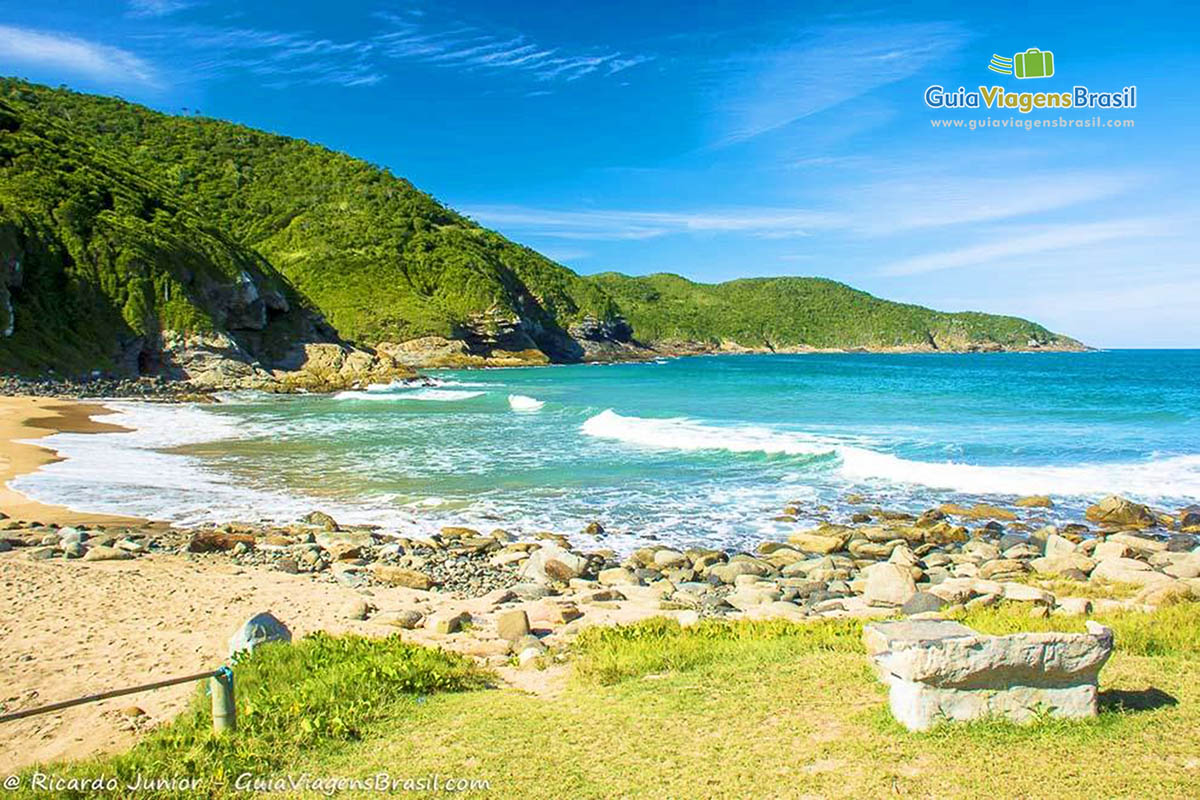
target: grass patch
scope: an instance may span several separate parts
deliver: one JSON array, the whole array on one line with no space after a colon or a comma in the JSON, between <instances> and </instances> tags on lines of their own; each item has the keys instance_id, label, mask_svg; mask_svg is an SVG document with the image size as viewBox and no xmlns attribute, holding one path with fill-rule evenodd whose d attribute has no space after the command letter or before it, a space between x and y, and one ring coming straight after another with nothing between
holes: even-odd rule
<instances>
[{"instance_id":1,"label":"grass patch","mask_svg":"<svg viewBox=\"0 0 1200 800\"><path fill-rule=\"evenodd\" d=\"M1129 583L1098 580L1079 581L1056 576L1028 573L1013 579L1014 582L1030 585L1050 592L1058 597L1075 597L1093 600L1102 599L1113 599L1120 600L1134 598L1144 587Z\"/></svg>"},{"instance_id":2,"label":"grass patch","mask_svg":"<svg viewBox=\"0 0 1200 800\"><path fill-rule=\"evenodd\" d=\"M327 752L363 738L380 720L397 717L432 694L483 687L488 677L469 659L439 650L404 643L398 635L379 640L355 636L334 637L317 632L291 645L275 644L263 645L233 665L239 729L234 736L216 737L212 732L210 699L200 690L188 710L174 721L152 733L127 753L92 760L63 769L40 770L83 778L114 777L125 787L138 777L200 776L203 796L233 794L233 783L240 773L263 775L281 770L307 754ZM65 797L93 796L87 790L55 793ZM138 792L138 796L177 796L172 792ZM41 794L30 789L27 797Z\"/></svg>"},{"instance_id":3,"label":"grass patch","mask_svg":"<svg viewBox=\"0 0 1200 800\"><path fill-rule=\"evenodd\" d=\"M583 631L574 644L576 676L586 681L609 685L628 678L671 671L687 670L737 655L768 663L791 654L822 651L839 652L861 652L861 623L850 620L831 620L814 624L799 624L780 621L742 621L732 623L716 620L707 620L685 629L674 620L655 618L627 626L590 628Z\"/></svg>"},{"instance_id":4,"label":"grass patch","mask_svg":"<svg viewBox=\"0 0 1200 800\"><path fill-rule=\"evenodd\" d=\"M1098 617L1115 630L1117 652L1101 673L1102 713L1085 722L1045 719L1023 726L992 720L911 734L896 723L887 712L886 692L864 656L859 620L828 620L810 624L752 621L708 621L686 628L662 618L622 627L586 629L573 644L573 675L563 692L550 698L517 691L439 691L416 703L411 693L478 686L480 675L449 655L411 647L395 682L336 658L344 677L307 691L285 685L282 718L239 733L248 742L212 742L204 713L172 726L181 740L170 745L166 730L125 755L87 767L210 775L242 769L273 775L364 778L384 773L394 780L429 778L487 781L491 789L463 793L477 796L538 798L685 797L790 797L869 798L896 796L961 798L1028 797L1089 800L1100 797L1197 797L1200 788L1200 604L1179 604L1148 614L1125 612ZM1083 618L1032 619L1023 605L1010 605L964 613L961 621L990 634L1032 630L1083 630ZM319 681L313 660L289 655L281 648L265 657L280 671L261 675L265 682ZM300 730L308 701L325 711L325 723L312 733ZM384 655L396 642L366 656L371 661L391 663ZM334 724L334 711L357 720L346 728ZM351 791L338 796L371 797L377 793Z\"/></svg>"},{"instance_id":5,"label":"grass patch","mask_svg":"<svg viewBox=\"0 0 1200 800\"><path fill-rule=\"evenodd\" d=\"M874 676L861 646L861 622L835 619L811 624L775 622L706 622L685 629L665 619L584 631L573 646L574 673L564 694L551 700L510 690L436 696L406 719L404 733L382 736L329 758L311 758L295 769L362 775L381 769L413 775L435 773L490 780L492 796L539 798L578 797L791 797L872 798L890 796L966 798L1023 797L1194 797L1200 795L1200 605L1183 604L1146 615L1124 613L1099 618L1114 628L1118 650L1101 674L1102 697L1137 697L1158 692L1174 700L1137 710L1137 704L1105 702L1100 716L1084 721L1041 720L1025 727L997 721L942 727L924 734L906 732L887 713L886 689ZM971 612L962 621L987 632L1083 628L1082 618L1030 619L1024 606L1015 605Z\"/></svg>"},{"instance_id":6,"label":"grass patch","mask_svg":"<svg viewBox=\"0 0 1200 800\"><path fill-rule=\"evenodd\" d=\"M1200 659L1200 605L1186 602L1161 607L1152 613L1125 610L1095 615L1090 618L1112 628L1119 652L1127 655L1168 658ZM1023 631L1053 631L1084 632L1085 617L1063 617L1029 618L1026 607L1019 604L1003 604L994 607L975 610L955 617L965 624L981 632L998 635Z\"/></svg>"}]
</instances>

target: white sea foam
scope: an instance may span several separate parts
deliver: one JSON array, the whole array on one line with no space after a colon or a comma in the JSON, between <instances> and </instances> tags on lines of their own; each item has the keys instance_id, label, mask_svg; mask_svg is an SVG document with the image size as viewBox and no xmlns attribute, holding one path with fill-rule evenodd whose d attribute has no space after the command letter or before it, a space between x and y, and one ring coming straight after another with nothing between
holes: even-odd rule
<instances>
[{"instance_id":1,"label":"white sea foam","mask_svg":"<svg viewBox=\"0 0 1200 800\"><path fill-rule=\"evenodd\" d=\"M481 396L486 392L477 391L430 388L410 389L406 391L382 390L373 391L369 388L365 390L348 390L337 393L334 397L338 400L404 401L458 402Z\"/></svg>"},{"instance_id":2,"label":"white sea foam","mask_svg":"<svg viewBox=\"0 0 1200 800\"><path fill-rule=\"evenodd\" d=\"M886 482L914 484L974 494L1030 494L1045 493L1069 496L1082 496L1118 492L1144 499L1200 497L1200 455L1178 456L1138 462L1097 463L1068 466L988 466L949 462L922 462L859 448L842 448L840 474L849 480L881 480Z\"/></svg>"},{"instance_id":3,"label":"white sea foam","mask_svg":"<svg viewBox=\"0 0 1200 800\"><path fill-rule=\"evenodd\" d=\"M541 410L544 406L544 401L538 400L532 397L516 394L510 394L508 397L508 402L512 411L523 412L536 412Z\"/></svg>"},{"instance_id":4,"label":"white sea foam","mask_svg":"<svg viewBox=\"0 0 1200 800\"><path fill-rule=\"evenodd\" d=\"M904 484L974 494L1024 494L1045 493L1074 496L1119 492L1146 499L1200 497L1200 455L1175 456L1144 461L1051 466L976 465L952 462L930 462L913 460L820 436L756 426L718 426L683 418L651 419L619 415L609 409L584 421L582 431L587 435L642 446L688 451L721 450L730 452L799 455L836 455L839 461L834 468L838 476L849 481L879 481L891 484Z\"/></svg>"},{"instance_id":5,"label":"white sea foam","mask_svg":"<svg viewBox=\"0 0 1200 800\"><path fill-rule=\"evenodd\" d=\"M325 503L282 491L251 486L231 473L207 468L199 458L170 449L202 443L252 437L262 433L242 426L232 417L191 405L142 404L117 402L106 406L116 412L101 419L130 429L125 432L97 434L58 433L29 443L55 450L63 458L10 481L9 486L39 502L62 505L76 511L136 516L188 525L222 521L272 519L289 522L318 506L349 522L384 524L399 529L408 521L387 509Z\"/></svg>"},{"instance_id":6,"label":"white sea foam","mask_svg":"<svg viewBox=\"0 0 1200 800\"><path fill-rule=\"evenodd\" d=\"M684 418L652 419L620 415L609 409L586 420L582 426L582 431L589 436L620 441L641 446L689 451L710 450L723 450L736 453L762 452L767 454L812 455L833 454L837 448L836 443L809 435L784 433L760 426L715 426Z\"/></svg>"}]
</instances>

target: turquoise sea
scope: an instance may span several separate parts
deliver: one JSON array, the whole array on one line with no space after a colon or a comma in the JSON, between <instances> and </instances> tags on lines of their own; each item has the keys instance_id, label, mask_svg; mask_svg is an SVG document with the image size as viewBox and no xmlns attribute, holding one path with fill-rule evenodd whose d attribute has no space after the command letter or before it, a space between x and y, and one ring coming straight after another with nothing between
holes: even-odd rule
<instances>
[{"instance_id":1,"label":"turquoise sea","mask_svg":"<svg viewBox=\"0 0 1200 800\"><path fill-rule=\"evenodd\" d=\"M88 510L129 513L184 522L239 519L289 520L318 507L348 521L373 522L392 530L430 532L449 522L528 533L541 530L575 533L596 519L611 533L606 544L623 549L644 538L738 548L796 527L771 520L788 504L798 504L809 518L849 516L848 493L858 493L887 508L918 511L941 502L1001 501L1036 492L1055 497L1051 518L1077 518L1089 502L1114 491L1171 509L1200 501L1200 351L1115 351L1054 354L902 355L845 354L694 357L648 363L432 373L433 386L378 386L334 396L226 396L219 405L181 407L113 402L130 433L96 436L60 434L50 440L68 459L15 482L15 487L43 500Z\"/></svg>"}]
</instances>

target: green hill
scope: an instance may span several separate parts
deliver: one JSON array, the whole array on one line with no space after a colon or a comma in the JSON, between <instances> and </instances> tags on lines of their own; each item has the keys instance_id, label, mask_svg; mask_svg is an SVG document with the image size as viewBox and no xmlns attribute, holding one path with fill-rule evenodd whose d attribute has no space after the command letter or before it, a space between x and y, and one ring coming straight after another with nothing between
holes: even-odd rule
<instances>
[{"instance_id":1,"label":"green hill","mask_svg":"<svg viewBox=\"0 0 1200 800\"><path fill-rule=\"evenodd\" d=\"M595 357L636 357L640 344L684 343L700 348L730 342L747 347L909 347L946 349L1070 347L1076 344L1027 321L979 314L945 314L877 299L828 280L796 278L745 280L710 287L667 275L633 278L611 274L586 278L463 217L389 171L309 143L207 118L165 115L122 101L0 78L0 329L13 329L0 339L0 370L154 369L172 335L227 335L267 366L298 341L345 339L422 364L435 352L452 363L570 361Z\"/></svg>"},{"instance_id":2,"label":"green hill","mask_svg":"<svg viewBox=\"0 0 1200 800\"><path fill-rule=\"evenodd\" d=\"M265 353L285 351L295 338L313 333L318 317L260 253L232 240L106 148L92 146L69 129L0 99L0 326L6 334L0 342L0 368L11 370L55 368L76 373L95 367L125 366L127 371L156 369L163 330L207 334L234 331L245 335L239 344Z\"/></svg>"},{"instance_id":3,"label":"green hill","mask_svg":"<svg viewBox=\"0 0 1200 800\"><path fill-rule=\"evenodd\" d=\"M635 278L607 272L591 278L615 300L639 337L654 341L715 343L720 341L735 342L747 348L923 348L943 350L993 349L1023 349L1041 347L1071 347L1077 343L1052 333L1041 326L1019 318L975 313L942 313L919 306L886 301L828 279L787 277L743 279L715 285L699 284L676 275L660 274Z\"/></svg>"}]
</instances>

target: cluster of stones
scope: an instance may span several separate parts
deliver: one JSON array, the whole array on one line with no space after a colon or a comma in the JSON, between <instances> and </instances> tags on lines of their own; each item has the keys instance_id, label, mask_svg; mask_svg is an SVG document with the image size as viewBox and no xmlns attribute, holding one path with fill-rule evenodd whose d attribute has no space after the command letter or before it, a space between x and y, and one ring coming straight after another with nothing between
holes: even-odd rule
<instances>
[{"instance_id":1,"label":"cluster of stones","mask_svg":"<svg viewBox=\"0 0 1200 800\"><path fill-rule=\"evenodd\" d=\"M6 553L20 547L30 560L66 559L92 561L128 560L155 550L163 550L162 544L152 532L137 530L106 530L102 528L66 527L14 520L0 513L0 553Z\"/></svg>"},{"instance_id":2,"label":"cluster of stones","mask_svg":"<svg viewBox=\"0 0 1200 800\"><path fill-rule=\"evenodd\" d=\"M1031 614L1086 614L1107 606L1129 608L1200 597L1200 509L1188 508L1171 515L1112 496L1087 509L1088 525L1038 526L1038 508L1051 502L1046 498L1023 498L1014 507L1033 509L1023 521L1013 510L986 505L938 507L918 516L874 508L856 513L849 525L828 524L791 534L785 542L762 542L753 553L650 545L623 556L610 550L578 551L566 536L546 532L521 538L500 529L485 533L466 527L447 527L428 537L391 536L368 526L344 527L320 511L293 525L227 525L200 530L55 528L10 520L0 522L0 551L21 547L33 558L128 559L155 552L181 553L195 559L230 558L237 563L334 581L359 590L359 597L344 610L344 617L448 636L467 632L468 647L483 648L477 655L529 665L543 663L548 643L567 642L593 608L644 617L669 611L685 624L705 616L800 619L835 616L943 616L959 607L975 608L1005 601L1029 604ZM371 602L376 586L416 590L405 608L379 610ZM579 538L593 544L606 537L602 525L592 522Z\"/></svg>"},{"instance_id":3,"label":"cluster of stones","mask_svg":"<svg viewBox=\"0 0 1200 800\"><path fill-rule=\"evenodd\" d=\"M308 574L358 588L379 585L452 593L467 597L478 597L499 589L505 589L518 581L515 568L493 563L492 555L515 537L499 529L486 536L470 529L449 527L429 537L392 536L380 532L375 526L342 526L326 513L312 512L299 524L286 527L230 524L209 530L185 532L182 548L192 554L225 554L244 566L262 566L294 574Z\"/></svg>"},{"instance_id":4,"label":"cluster of stones","mask_svg":"<svg viewBox=\"0 0 1200 800\"><path fill-rule=\"evenodd\" d=\"M149 400L177 401L197 398L199 390L189 384L160 377L121 378L97 375L78 379L55 377L24 378L10 376L0 377L0 396L31 396L73 399L88 398L123 398Z\"/></svg>"},{"instance_id":5,"label":"cluster of stones","mask_svg":"<svg viewBox=\"0 0 1200 800\"><path fill-rule=\"evenodd\" d=\"M707 616L733 613L790 618L901 611L906 614L945 613L957 605L986 606L1004 600L1031 604L1033 613L1090 613L1094 601L1070 596L1072 581L1079 583L1080 594L1095 595L1122 583L1140 590L1134 602L1155 605L1171 600L1200 597L1200 550L1195 533L1200 531L1200 511L1186 508L1173 517L1121 498L1109 497L1088 509L1088 519L1098 525L1043 526L1027 533L1014 512L993 506L943 506L916 517L877 509L854 515L858 525L826 525L792 534L786 542L763 542L754 553L734 553L700 548L683 550L659 546L640 548L621 561L605 550L585 556L541 546L530 556L527 542L505 546L496 557L502 563L524 563L523 574L557 587L579 590L602 588L611 600L630 586L655 586L663 609L694 609ZM1050 579L1066 593L1062 598L1033 584L1040 578ZM1031 497L1018 501L1018 506L1037 508L1051 503L1048 498ZM987 521L972 531L954 519Z\"/></svg>"}]
</instances>

